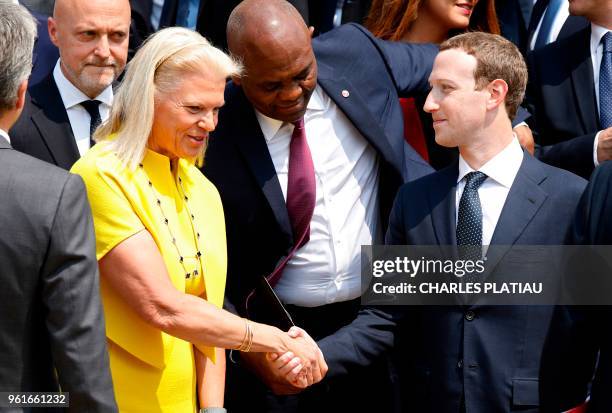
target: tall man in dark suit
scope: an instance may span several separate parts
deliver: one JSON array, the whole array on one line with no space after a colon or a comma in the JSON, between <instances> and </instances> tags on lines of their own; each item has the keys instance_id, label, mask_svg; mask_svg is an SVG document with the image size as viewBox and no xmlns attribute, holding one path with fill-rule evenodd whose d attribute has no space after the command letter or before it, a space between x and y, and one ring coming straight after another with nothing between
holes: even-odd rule
<instances>
[{"instance_id":1,"label":"tall man in dark suit","mask_svg":"<svg viewBox=\"0 0 612 413\"><path fill-rule=\"evenodd\" d=\"M512 131L511 121L523 96L527 79L527 69L519 51L513 44L499 36L477 32L457 36L443 43L430 77L432 87L425 104L425 110L432 114L437 142L446 146L459 146L460 158L454 165L403 186L398 194L391 216L386 242L395 245L476 245L480 256L481 246L506 245L558 245L564 243L575 207L585 184L584 180L570 173L539 162L521 149ZM340 350L356 342L356 353L366 337L379 337L395 325L406 339L397 344L397 352L401 353L401 386L406 411L445 413L561 411L584 401L588 378L582 377L582 387L572 386L577 377L564 377L568 391L547 392L551 388L558 390L548 373L546 361L555 360L567 331L567 313L551 306L485 306L475 302L462 301L464 305L407 308L381 316L374 322L374 310L364 310L353 324L343 330L344 342ZM330 372L364 362L356 357L338 352L325 354ZM506 265L506 256L498 255L489 277L494 279L495 272ZM553 330L560 339L549 341ZM564 400L544 397L553 394ZM325 338L319 345L326 348Z\"/></svg>"},{"instance_id":2,"label":"tall man in dark suit","mask_svg":"<svg viewBox=\"0 0 612 413\"><path fill-rule=\"evenodd\" d=\"M41 82L31 86L23 115L10 131L15 149L67 169L93 144L92 134L99 123L107 118L113 98L112 85L124 68L126 63L130 20L130 8L128 0L56 0L54 14L49 20L49 32L51 40L59 49L60 57L52 73Z\"/></svg>"},{"instance_id":3,"label":"tall man in dark suit","mask_svg":"<svg viewBox=\"0 0 612 413\"><path fill-rule=\"evenodd\" d=\"M610 94L602 94L601 90L611 90L605 80L610 78L608 74L602 76L601 68L607 61L601 57L607 55L606 48L611 43L609 33L612 28L612 3L608 0L577 0L571 2L569 10L572 15L586 17L591 23L573 34L531 53L529 62L530 80L527 96L528 107L533 115L529 121L536 137L536 143L543 145L536 155L543 161L571 171L586 178L599 163L612 158L612 136L610 106Z\"/></svg>"},{"instance_id":4,"label":"tall man in dark suit","mask_svg":"<svg viewBox=\"0 0 612 413\"><path fill-rule=\"evenodd\" d=\"M2 197L0 208L0 283L0 392L68 392L70 412L116 412L107 352L103 316L99 294L97 265L92 219L83 182L79 177L13 150L7 132L23 110L36 30L36 22L23 7L1 0L0 27L0 71L3 75L0 82L0 190ZM30 411L15 404L11 412ZM6 407L7 400L5 395L1 405Z\"/></svg>"},{"instance_id":5,"label":"tall man in dark suit","mask_svg":"<svg viewBox=\"0 0 612 413\"><path fill-rule=\"evenodd\" d=\"M226 104L220 111L218 128L212 135L203 170L220 191L226 217L229 260L227 298L241 314L246 314L245 302L262 275L271 274L277 263L297 245L303 245L287 263L280 279L274 279L276 292L292 314L296 323L310 332L315 339L330 336L356 316L360 295L360 245L381 241L394 194L401 183L428 173L432 170L403 139L403 122L397 96L427 90L426 81L436 50L433 46L404 44L379 41L359 25L347 25L311 40L310 32L297 12L289 3L276 0L246 0L234 10L228 24L228 39L231 52L241 58L245 66L245 75L232 81L226 89ZM248 377L238 389L233 385L246 371L230 363L228 375L227 408L272 410L272 404L280 411L321 411L367 407L366 400L388 402L384 397L372 399L365 390L375 380L388 380L387 372L368 378L358 374L348 382L319 385L299 398L279 398L266 405L265 387ZM278 393L297 392L272 375L264 357L255 354L248 360L260 376ZM309 195L301 211L295 212L295 192ZM294 191L294 177L301 175L305 183L301 190ZM296 224L294 217L300 214L307 217ZM233 397L239 391L244 397ZM323 391L329 384L331 392ZM231 404L243 402L238 408Z\"/></svg>"}]
</instances>

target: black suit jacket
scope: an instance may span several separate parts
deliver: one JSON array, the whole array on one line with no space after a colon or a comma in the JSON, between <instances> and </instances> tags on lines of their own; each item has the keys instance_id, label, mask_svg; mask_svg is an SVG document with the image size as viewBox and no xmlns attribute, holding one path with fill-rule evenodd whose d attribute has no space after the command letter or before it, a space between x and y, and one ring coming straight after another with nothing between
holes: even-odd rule
<instances>
[{"instance_id":1,"label":"black suit jacket","mask_svg":"<svg viewBox=\"0 0 612 413\"><path fill-rule=\"evenodd\" d=\"M10 133L12 146L17 150L58 166L67 170L78 160L80 156L67 114L56 84L51 72L41 83L31 86L26 97L26 103L22 115L11 129Z\"/></svg>"},{"instance_id":2,"label":"black suit jacket","mask_svg":"<svg viewBox=\"0 0 612 413\"><path fill-rule=\"evenodd\" d=\"M590 54L590 25L583 29L562 40L557 41L531 53L529 57L529 82L526 99L528 108L533 115L528 122L534 131L536 143L542 146L535 152L539 159L587 178L594 169L593 150L594 135L601 129L595 93L592 64Z\"/></svg>"},{"instance_id":3,"label":"black suit jacket","mask_svg":"<svg viewBox=\"0 0 612 413\"><path fill-rule=\"evenodd\" d=\"M403 140L403 122L401 109L398 103L398 94L426 90L428 76L436 51L434 46L418 46L386 42L376 39L361 26L350 24L316 38L313 43L318 65L318 83L380 155L380 207L385 223L396 190L403 181L417 178L432 170ZM230 83L226 89L225 106L220 110L218 127L211 136L203 171L219 190L225 211L228 245L228 276L226 293L229 300L239 307L239 312L244 313L242 306L248 293L253 289L259 276L271 273L278 261L291 250L293 237L282 191L267 147L253 108L240 88ZM347 98L342 96L343 89L351 93Z\"/></svg>"},{"instance_id":4,"label":"black suit jacket","mask_svg":"<svg viewBox=\"0 0 612 413\"><path fill-rule=\"evenodd\" d=\"M0 191L4 200L0 203L0 278L2 285L0 291L0 392L56 392L60 390L70 393L69 412L117 412L110 373L102 309L100 300L93 223L84 185L79 177L13 150L4 139L0 137ZM11 412L31 411L29 408L15 408Z\"/></svg>"},{"instance_id":5,"label":"black suit jacket","mask_svg":"<svg viewBox=\"0 0 612 413\"><path fill-rule=\"evenodd\" d=\"M562 383L555 382L556 368L561 362L560 353L571 322L566 310L549 306L484 306L477 303L472 305L396 308L365 309L354 323L342 330L344 340L335 347L340 350L325 354L331 371L365 363L364 354L377 355L362 352L364 342L370 342L366 348L383 349L393 325L397 328L395 345L405 411L440 413L459 413L465 388L465 404L467 413L559 411L584 401L589 376L565 375ZM565 171L550 167L525 154L522 164L511 188L494 232L491 244L514 245L563 244L567 237L574 210L586 181ZM391 217L386 243L396 245L455 245L455 196L458 168L457 164L403 186L398 194ZM506 265L506 256L497 257L497 265L493 271ZM348 353L348 345L353 345L356 349Z\"/></svg>"}]
</instances>

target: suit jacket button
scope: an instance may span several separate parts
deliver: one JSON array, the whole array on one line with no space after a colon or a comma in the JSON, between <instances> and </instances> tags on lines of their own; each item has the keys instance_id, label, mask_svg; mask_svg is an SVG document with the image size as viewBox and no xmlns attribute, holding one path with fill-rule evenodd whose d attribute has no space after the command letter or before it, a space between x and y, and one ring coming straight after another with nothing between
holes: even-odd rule
<instances>
[{"instance_id":1,"label":"suit jacket button","mask_svg":"<svg viewBox=\"0 0 612 413\"><path fill-rule=\"evenodd\" d=\"M457 363L457 368L462 369L463 365L463 359L460 359Z\"/></svg>"},{"instance_id":2,"label":"suit jacket button","mask_svg":"<svg viewBox=\"0 0 612 413\"><path fill-rule=\"evenodd\" d=\"M475 314L472 310L468 310L465 314L465 318L467 321L471 321L475 318Z\"/></svg>"}]
</instances>

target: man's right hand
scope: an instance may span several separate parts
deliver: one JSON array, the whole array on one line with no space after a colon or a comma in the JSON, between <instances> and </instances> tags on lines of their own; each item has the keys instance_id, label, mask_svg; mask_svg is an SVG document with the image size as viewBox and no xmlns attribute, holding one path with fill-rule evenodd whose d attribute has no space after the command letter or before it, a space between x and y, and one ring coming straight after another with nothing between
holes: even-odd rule
<instances>
[{"instance_id":1,"label":"man's right hand","mask_svg":"<svg viewBox=\"0 0 612 413\"><path fill-rule=\"evenodd\" d=\"M597 148L597 159L599 163L612 159L612 127L602 130L599 134Z\"/></svg>"}]
</instances>

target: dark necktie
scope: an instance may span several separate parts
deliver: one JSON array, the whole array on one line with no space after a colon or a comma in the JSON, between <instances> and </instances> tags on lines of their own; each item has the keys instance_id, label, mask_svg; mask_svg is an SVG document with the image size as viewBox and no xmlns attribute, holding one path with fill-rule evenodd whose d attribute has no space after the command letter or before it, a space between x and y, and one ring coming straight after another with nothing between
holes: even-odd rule
<instances>
[{"instance_id":1,"label":"dark necktie","mask_svg":"<svg viewBox=\"0 0 612 413\"><path fill-rule=\"evenodd\" d=\"M315 204L316 188L314 168L312 159L305 133L304 120L301 119L294 123L294 130L291 137L289 158L287 192L286 203L289 217L293 230L294 242L298 248L308 242L310 233L310 223L313 213Z\"/></svg>"},{"instance_id":2,"label":"dark necktie","mask_svg":"<svg viewBox=\"0 0 612 413\"><path fill-rule=\"evenodd\" d=\"M612 32L608 31L602 38L603 48L602 58L600 67L599 86L600 120L602 130L612 126Z\"/></svg>"},{"instance_id":3,"label":"dark necktie","mask_svg":"<svg viewBox=\"0 0 612 413\"><path fill-rule=\"evenodd\" d=\"M466 182L459 204L458 219L456 231L457 241L457 246L465 246L460 251L463 259L477 260L482 258L482 222L483 218L478 189L482 183L486 180L487 175L481 172L478 171L469 173L465 176Z\"/></svg>"},{"instance_id":4,"label":"dark necktie","mask_svg":"<svg viewBox=\"0 0 612 413\"><path fill-rule=\"evenodd\" d=\"M550 1L544 15L536 41L534 46L534 50L539 48L549 43L548 41L550 36L551 30L556 16L564 0L550 0Z\"/></svg>"},{"instance_id":5,"label":"dark necktie","mask_svg":"<svg viewBox=\"0 0 612 413\"><path fill-rule=\"evenodd\" d=\"M101 102L97 100L87 100L89 101L84 101L80 103L83 106L90 116L90 147L96 144L93 140L93 135L96 129L99 125L101 123L101 119L99 111L99 106Z\"/></svg>"}]
</instances>

